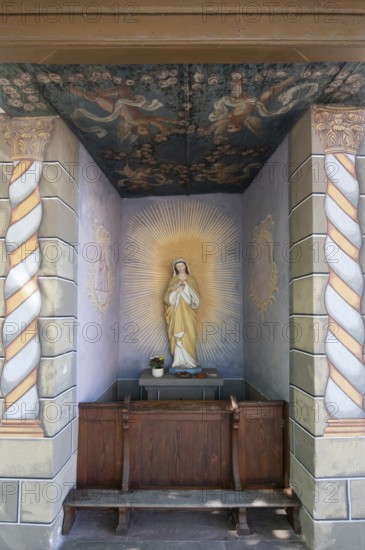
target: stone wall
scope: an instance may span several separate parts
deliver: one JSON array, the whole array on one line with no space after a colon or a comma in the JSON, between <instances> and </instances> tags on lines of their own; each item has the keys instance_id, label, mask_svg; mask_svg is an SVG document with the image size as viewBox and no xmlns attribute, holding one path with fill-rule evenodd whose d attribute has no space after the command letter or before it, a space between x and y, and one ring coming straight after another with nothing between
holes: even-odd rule
<instances>
[{"instance_id":1,"label":"stone wall","mask_svg":"<svg viewBox=\"0 0 365 550\"><path fill-rule=\"evenodd\" d=\"M75 482L76 468L77 428L76 417L77 413L75 385L76 381L76 341L68 337L68 325L77 319L77 252L74 246L78 238L78 208L79 192L74 171L78 164L79 143L59 119L54 119L50 142L46 149L42 178L39 185L43 208L43 215L38 234L41 252L41 260L38 279L42 300L39 322L39 331L42 354L38 374L39 416L43 434L37 437L18 436L7 436L6 428L0 434L0 475L1 479L0 546L5 549L16 548L33 550L52 548L60 533L62 518L62 503L70 487ZM12 170L8 146L0 135L0 242L1 250L0 277L1 293L8 270L8 260L5 250L5 236L10 218L9 192L8 185ZM21 417L26 420L34 412L26 403ZM1 329L4 321L4 304L1 300ZM1 397L1 410L3 415L5 404ZM1 345L0 354L4 358L4 349Z\"/></svg>"},{"instance_id":2,"label":"stone wall","mask_svg":"<svg viewBox=\"0 0 365 550\"><path fill-rule=\"evenodd\" d=\"M340 107L337 113L325 107L324 112L310 111L300 120L290 135L291 180L290 185L290 229L291 251L290 312L297 336L291 345L290 358L291 462L290 483L304 503L301 515L304 537L310 548L338 550L345 548L359 548L365 545L365 511L360 493L365 486L365 464L363 458L365 450L364 414L361 403L356 407L357 394L354 385L364 383L363 352L361 343L363 299L360 303L362 276L357 277L355 240L357 223L356 176L351 160L355 152L345 148L354 138L352 114L348 121ZM360 225L364 229L364 178L365 172L364 145L358 152L356 164L360 187L358 214ZM356 360L359 370L356 380L347 370L355 356L357 347L361 350ZM360 330L354 341L349 333L356 328L356 321L349 329L346 324L352 317L358 320ZM325 150L330 140L332 147L327 158L327 174L324 166ZM363 250L360 256L361 272L365 270ZM353 300L349 316L346 301ZM349 238L341 238L340 232L349 232ZM353 412L348 414L347 405L350 401ZM341 305L337 308L332 305L333 298ZM351 200L344 198L353 191ZM348 252L344 255L341 251L344 246ZM325 295L327 285L332 287ZM350 133L342 139L350 127ZM356 287L356 276L360 285ZM341 272L341 279L335 274Z\"/></svg>"}]
</instances>

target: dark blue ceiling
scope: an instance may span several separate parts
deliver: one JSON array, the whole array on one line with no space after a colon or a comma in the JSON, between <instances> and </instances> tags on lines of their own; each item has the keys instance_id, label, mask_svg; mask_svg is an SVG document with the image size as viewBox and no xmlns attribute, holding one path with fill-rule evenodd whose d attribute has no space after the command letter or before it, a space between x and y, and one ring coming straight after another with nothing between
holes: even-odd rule
<instances>
[{"instance_id":1,"label":"dark blue ceiling","mask_svg":"<svg viewBox=\"0 0 365 550\"><path fill-rule=\"evenodd\" d=\"M365 105L365 63L310 63L298 64L152 65L50 65L0 64L1 108L11 116L61 115L123 197L221 192L240 192L245 189L303 112L313 103Z\"/></svg>"}]
</instances>

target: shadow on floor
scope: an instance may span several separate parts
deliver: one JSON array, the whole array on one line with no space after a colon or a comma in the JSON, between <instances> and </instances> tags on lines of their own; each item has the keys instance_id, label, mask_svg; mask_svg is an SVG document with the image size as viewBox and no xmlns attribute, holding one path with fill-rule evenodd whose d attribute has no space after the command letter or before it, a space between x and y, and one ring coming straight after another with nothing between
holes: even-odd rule
<instances>
[{"instance_id":1,"label":"shadow on floor","mask_svg":"<svg viewBox=\"0 0 365 550\"><path fill-rule=\"evenodd\" d=\"M128 537L118 537L114 534L118 515L112 511L94 511L82 510L77 512L75 523L69 535L63 538L58 550L171 550L172 546L177 550L243 550L247 548L258 550L307 550L306 546L299 536L294 533L287 519L285 512L281 510L250 510L247 514L248 523L255 532L252 536L237 536L234 524L229 511L152 511L136 511L132 514Z\"/></svg>"}]
</instances>

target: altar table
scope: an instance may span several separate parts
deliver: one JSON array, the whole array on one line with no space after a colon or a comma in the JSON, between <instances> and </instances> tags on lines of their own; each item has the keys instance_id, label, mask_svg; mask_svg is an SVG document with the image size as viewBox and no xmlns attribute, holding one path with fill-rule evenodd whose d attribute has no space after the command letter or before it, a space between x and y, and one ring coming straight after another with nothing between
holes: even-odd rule
<instances>
[{"instance_id":1,"label":"altar table","mask_svg":"<svg viewBox=\"0 0 365 550\"><path fill-rule=\"evenodd\" d=\"M190 378L179 378L173 373L165 372L161 378L155 378L152 374L151 369L147 369L143 371L139 379L139 385L142 398L142 389L146 390L148 400L190 399L205 400L209 400L220 399L220 389L223 385L224 381L217 370L213 368L207 368L202 371L208 374L207 378L197 378L193 376Z\"/></svg>"}]
</instances>

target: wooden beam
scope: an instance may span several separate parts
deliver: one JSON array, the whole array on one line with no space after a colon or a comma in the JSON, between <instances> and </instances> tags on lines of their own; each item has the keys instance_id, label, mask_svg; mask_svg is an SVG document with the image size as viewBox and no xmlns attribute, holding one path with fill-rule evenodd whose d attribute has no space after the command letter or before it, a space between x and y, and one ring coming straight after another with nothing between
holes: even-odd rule
<instances>
[{"instance_id":1,"label":"wooden beam","mask_svg":"<svg viewBox=\"0 0 365 550\"><path fill-rule=\"evenodd\" d=\"M288 2L284 0L262 0L254 2L240 2L161 0L141 0L134 2L122 2L71 0L59 4L45 0L27 2L9 1L0 5L0 62L65 63L180 63L277 62L290 63L314 61L365 61L365 4L360 0L351 0L345 3L306 0L299 2Z\"/></svg>"}]
</instances>

